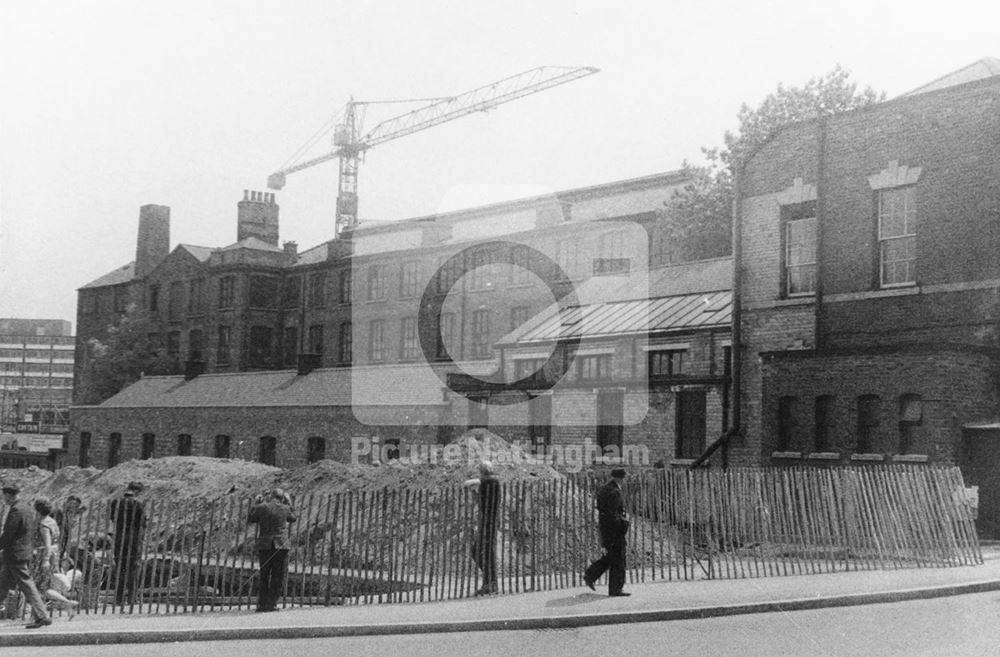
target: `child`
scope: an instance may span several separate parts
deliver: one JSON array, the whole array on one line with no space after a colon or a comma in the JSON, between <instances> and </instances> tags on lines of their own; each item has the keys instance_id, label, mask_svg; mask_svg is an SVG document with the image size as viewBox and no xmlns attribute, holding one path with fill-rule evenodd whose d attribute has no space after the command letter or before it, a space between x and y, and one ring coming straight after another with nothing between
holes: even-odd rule
<instances>
[{"instance_id":1,"label":"child","mask_svg":"<svg viewBox=\"0 0 1000 657\"><path fill-rule=\"evenodd\" d=\"M52 607L67 612L71 620L75 614L79 603L69 598L77 596L83 577L83 573L76 569L73 560L68 558L63 560L63 572L55 572L51 574L49 586L44 592L45 597L49 600Z\"/></svg>"}]
</instances>

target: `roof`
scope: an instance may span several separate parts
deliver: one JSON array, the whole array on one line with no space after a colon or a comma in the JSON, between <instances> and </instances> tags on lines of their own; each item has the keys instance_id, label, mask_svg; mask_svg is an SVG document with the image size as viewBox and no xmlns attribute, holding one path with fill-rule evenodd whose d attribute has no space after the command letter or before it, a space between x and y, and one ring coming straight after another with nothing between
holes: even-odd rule
<instances>
[{"instance_id":1,"label":"roof","mask_svg":"<svg viewBox=\"0 0 1000 657\"><path fill-rule=\"evenodd\" d=\"M83 289L101 287L126 283L133 280L135 271L135 263L131 262L116 269L82 286L78 289Z\"/></svg>"},{"instance_id":2,"label":"roof","mask_svg":"<svg viewBox=\"0 0 1000 657\"><path fill-rule=\"evenodd\" d=\"M186 244L179 244L177 248L182 248L189 252L193 256L201 262L207 262L212 254L216 249L212 247L208 247Z\"/></svg>"},{"instance_id":3,"label":"roof","mask_svg":"<svg viewBox=\"0 0 1000 657\"><path fill-rule=\"evenodd\" d=\"M216 249L218 251L229 251L244 248L248 249L278 252L284 252L283 249L268 243L256 237L251 236L230 245Z\"/></svg>"},{"instance_id":4,"label":"roof","mask_svg":"<svg viewBox=\"0 0 1000 657\"><path fill-rule=\"evenodd\" d=\"M99 408L185 408L208 407L291 407L306 406L329 407L358 406L419 406L443 404L443 382L433 374L424 363L377 366L362 366L351 368L321 368L300 376L295 370L282 370L230 373L204 374L188 380L181 376L145 376L101 404ZM471 373L486 374L496 367L494 361L481 361L473 364L461 363L462 369Z\"/></svg>"},{"instance_id":5,"label":"roof","mask_svg":"<svg viewBox=\"0 0 1000 657\"><path fill-rule=\"evenodd\" d=\"M328 259L329 245L328 241L298 254L295 265L307 265L325 262Z\"/></svg>"},{"instance_id":6,"label":"roof","mask_svg":"<svg viewBox=\"0 0 1000 657\"><path fill-rule=\"evenodd\" d=\"M732 295L731 290L644 299L637 299L591 304L566 308L560 313L551 307L500 342L520 344L550 342L563 338L579 337L586 338L644 334L682 330L728 327L731 319Z\"/></svg>"},{"instance_id":7,"label":"roof","mask_svg":"<svg viewBox=\"0 0 1000 657\"><path fill-rule=\"evenodd\" d=\"M990 57L986 57L938 78L915 89L900 95L900 98L934 91L991 77L1000 76L1000 59Z\"/></svg>"}]
</instances>

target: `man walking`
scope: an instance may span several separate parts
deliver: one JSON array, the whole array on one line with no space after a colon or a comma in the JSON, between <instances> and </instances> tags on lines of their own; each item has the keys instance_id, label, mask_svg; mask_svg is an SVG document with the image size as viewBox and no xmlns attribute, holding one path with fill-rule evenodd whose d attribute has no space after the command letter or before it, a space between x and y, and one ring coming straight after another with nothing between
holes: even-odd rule
<instances>
[{"instance_id":1,"label":"man walking","mask_svg":"<svg viewBox=\"0 0 1000 657\"><path fill-rule=\"evenodd\" d=\"M143 534L146 524L146 519L142 503L134 496L144 488L140 482L132 481L127 486L123 498L111 501L109 512L110 518L115 526L113 545L115 562L117 567L115 586L116 605L123 606L127 603L135 604L136 600L138 573L142 552Z\"/></svg>"},{"instance_id":2,"label":"man walking","mask_svg":"<svg viewBox=\"0 0 1000 657\"><path fill-rule=\"evenodd\" d=\"M472 556L482 574L482 586L476 591L476 595L490 595L498 592L496 560L496 541L502 492L500 481L494 472L492 464L488 461L483 461L478 468L480 477L467 480L464 484L478 487L479 507L478 529L472 548Z\"/></svg>"},{"instance_id":3,"label":"man walking","mask_svg":"<svg viewBox=\"0 0 1000 657\"><path fill-rule=\"evenodd\" d=\"M32 610L33 621L25 626L32 629L51 625L52 621L46 610L45 604L29 572L29 563L33 554L33 543L30 527L30 516L18 500L19 488L12 485L2 486L2 492L5 504L9 507L6 519L0 537L0 601L6 600L9 591L15 586L23 593Z\"/></svg>"},{"instance_id":4,"label":"man walking","mask_svg":"<svg viewBox=\"0 0 1000 657\"><path fill-rule=\"evenodd\" d=\"M585 570L584 582L591 590L595 590L594 583L607 571L609 575L609 597L620 597L632 595L622 590L625 582L625 559L626 535L629 525L624 508L624 501L621 486L626 474L624 469L614 469L611 473L611 479L597 492L596 503L599 516L599 528L601 544L606 553Z\"/></svg>"},{"instance_id":5,"label":"man walking","mask_svg":"<svg viewBox=\"0 0 1000 657\"><path fill-rule=\"evenodd\" d=\"M249 523L258 525L257 550L259 559L260 579L257 612L268 612L277 611L277 602L283 590L287 569L289 545L288 536L288 524L295 521L296 517L291 507L291 501L287 494L280 489L276 489L268 496L259 496L249 512L248 519Z\"/></svg>"}]
</instances>

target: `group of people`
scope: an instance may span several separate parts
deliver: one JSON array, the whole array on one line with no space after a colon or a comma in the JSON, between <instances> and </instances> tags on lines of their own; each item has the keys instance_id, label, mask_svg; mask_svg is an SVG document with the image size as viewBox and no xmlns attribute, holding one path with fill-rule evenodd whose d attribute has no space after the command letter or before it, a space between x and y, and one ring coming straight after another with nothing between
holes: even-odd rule
<instances>
[{"instance_id":1,"label":"group of people","mask_svg":"<svg viewBox=\"0 0 1000 657\"><path fill-rule=\"evenodd\" d=\"M46 499L37 499L33 506L38 519L34 523L19 498L20 489L13 485L3 485L2 492L8 511L0 536L0 603L16 587L24 596L32 611L32 620L25 627L38 628L52 624L47 605L73 614L79 603L73 597L86 574L76 566L87 556L67 549L80 540L80 518L84 508L79 497L70 495L64 508L53 515L52 504ZM290 497L280 488L256 497L246 520L258 526L256 545L259 562L258 612L276 612L287 574L289 547L289 524L297 520ZM587 568L584 574L584 583L593 590L598 579L607 571L610 597L624 596L626 535L629 527L622 489L626 471L614 469L610 479L597 493L598 526L604 554ZM111 501L109 513L115 528L112 542L116 571L114 586L116 603L121 606L135 601L146 517L142 505L135 496L144 487L138 482L130 482L122 498ZM478 468L478 476L464 483L478 490L478 522L471 553L482 575L482 583L475 595L490 595L498 592L496 545L503 489L491 463L482 462Z\"/></svg>"}]
</instances>

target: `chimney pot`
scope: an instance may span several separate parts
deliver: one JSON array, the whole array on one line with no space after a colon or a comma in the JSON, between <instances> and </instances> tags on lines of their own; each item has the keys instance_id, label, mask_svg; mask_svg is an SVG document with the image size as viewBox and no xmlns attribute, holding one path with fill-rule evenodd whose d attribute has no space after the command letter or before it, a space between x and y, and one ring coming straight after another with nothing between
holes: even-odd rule
<instances>
[{"instance_id":1,"label":"chimney pot","mask_svg":"<svg viewBox=\"0 0 1000 657\"><path fill-rule=\"evenodd\" d=\"M244 189L244 196L243 200L245 201L249 199L249 190Z\"/></svg>"}]
</instances>

